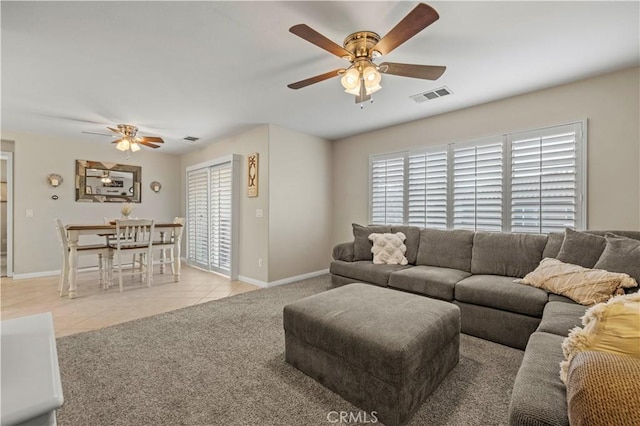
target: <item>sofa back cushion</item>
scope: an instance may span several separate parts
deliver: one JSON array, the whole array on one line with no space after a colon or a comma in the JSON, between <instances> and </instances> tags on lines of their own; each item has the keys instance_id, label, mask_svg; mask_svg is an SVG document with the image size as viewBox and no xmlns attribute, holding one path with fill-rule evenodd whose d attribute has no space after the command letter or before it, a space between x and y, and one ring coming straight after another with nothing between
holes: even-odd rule
<instances>
[{"instance_id":1,"label":"sofa back cushion","mask_svg":"<svg viewBox=\"0 0 640 426\"><path fill-rule=\"evenodd\" d=\"M521 278L536 268L542 259L542 254L547 242L547 235L528 234L494 233L478 231L474 235L471 268L471 274L484 274L497 275Z\"/></svg>"},{"instance_id":2,"label":"sofa back cushion","mask_svg":"<svg viewBox=\"0 0 640 426\"><path fill-rule=\"evenodd\" d=\"M474 238L474 232L466 230L441 230L427 228L420 230L420 242L417 256L416 265L422 265L448 268L471 272L472 249Z\"/></svg>"},{"instance_id":3,"label":"sofa back cushion","mask_svg":"<svg viewBox=\"0 0 640 426\"><path fill-rule=\"evenodd\" d=\"M606 245L606 241L604 237L584 232L576 231L569 228L565 228L565 236L561 248L556 258L563 262L578 265L587 268L593 268L603 252Z\"/></svg>"},{"instance_id":4,"label":"sofa back cushion","mask_svg":"<svg viewBox=\"0 0 640 426\"><path fill-rule=\"evenodd\" d=\"M416 226L406 226L400 225L396 226L392 225L390 233L396 233L400 232L404 234L406 238L404 242L406 247L406 251L405 256L409 264L415 265L419 247L420 235L420 228Z\"/></svg>"},{"instance_id":5,"label":"sofa back cushion","mask_svg":"<svg viewBox=\"0 0 640 426\"><path fill-rule=\"evenodd\" d=\"M368 240L371 233L387 233L391 232L390 226L382 225L378 226L374 225L368 226L364 226L352 223L354 239L354 261L367 260L373 260L373 255L371 251L372 247L372 241Z\"/></svg>"},{"instance_id":6,"label":"sofa back cushion","mask_svg":"<svg viewBox=\"0 0 640 426\"><path fill-rule=\"evenodd\" d=\"M599 269L603 269L611 272L626 273L636 280L640 286L640 241L638 240L621 236L614 234L606 233L606 245L604 250L594 268ZM631 292L638 291L638 287L626 291Z\"/></svg>"},{"instance_id":7,"label":"sofa back cushion","mask_svg":"<svg viewBox=\"0 0 640 426\"><path fill-rule=\"evenodd\" d=\"M553 232L548 234L548 239L543 252L543 258L556 258L561 248L562 244L564 240L564 232Z\"/></svg>"}]
</instances>

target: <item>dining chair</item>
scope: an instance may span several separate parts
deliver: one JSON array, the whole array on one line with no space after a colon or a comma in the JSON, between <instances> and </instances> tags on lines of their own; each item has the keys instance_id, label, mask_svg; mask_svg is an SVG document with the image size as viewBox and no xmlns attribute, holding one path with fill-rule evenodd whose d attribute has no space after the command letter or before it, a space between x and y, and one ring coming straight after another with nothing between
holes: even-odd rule
<instances>
[{"instance_id":1,"label":"dining chair","mask_svg":"<svg viewBox=\"0 0 640 426\"><path fill-rule=\"evenodd\" d=\"M138 256L135 252L132 256L132 265L131 272L134 276L136 269L136 265L139 265L139 268L142 268L142 254L140 254L140 259L138 262ZM107 245L111 244L115 244L116 237L114 233L105 235ZM103 217L104 224L114 224L116 219L111 219L107 217Z\"/></svg>"},{"instance_id":2,"label":"dining chair","mask_svg":"<svg viewBox=\"0 0 640 426\"><path fill-rule=\"evenodd\" d=\"M169 263L171 266L172 273L175 277L174 254L174 246L176 240L180 240L184 229L185 217L175 217L172 223L182 225L182 226L173 228L168 239L164 239L164 233L161 233L162 236L160 240L157 240L153 242L154 249L161 249L161 254L160 259L158 262L161 266L161 273L164 273L164 264Z\"/></svg>"},{"instance_id":3,"label":"dining chair","mask_svg":"<svg viewBox=\"0 0 640 426\"><path fill-rule=\"evenodd\" d=\"M98 255L99 284L105 289L109 286L109 276L108 272L110 248L105 244L92 244L88 245L77 246L77 252L78 256L83 255ZM62 259L61 272L58 289L61 297L65 288L69 282L69 261L70 251L69 242L66 230L61 220L57 217L55 221L59 239L62 249ZM79 269L77 272L93 271L93 266L89 269L85 268Z\"/></svg>"},{"instance_id":4,"label":"dining chair","mask_svg":"<svg viewBox=\"0 0 640 426\"><path fill-rule=\"evenodd\" d=\"M154 220L138 219L115 219L116 228L115 241L110 243L110 247L115 253L115 257L117 264L112 266L113 270L118 269L119 277L119 288L121 293L123 291L122 268L122 261L124 253L131 254L142 254L141 258L142 264L140 270L141 280L144 276L148 287L151 287L153 267L153 256L152 245L153 247ZM132 266L135 268L135 261Z\"/></svg>"}]
</instances>

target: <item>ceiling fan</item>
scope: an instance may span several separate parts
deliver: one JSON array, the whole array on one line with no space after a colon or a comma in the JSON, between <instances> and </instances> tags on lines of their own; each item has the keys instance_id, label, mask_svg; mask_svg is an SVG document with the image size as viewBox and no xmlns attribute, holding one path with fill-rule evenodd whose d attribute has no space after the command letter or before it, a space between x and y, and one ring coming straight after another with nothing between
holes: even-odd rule
<instances>
[{"instance_id":1,"label":"ceiling fan","mask_svg":"<svg viewBox=\"0 0 640 426\"><path fill-rule=\"evenodd\" d=\"M382 39L377 33L370 31L361 31L353 33L346 37L342 47L322 35L305 24L299 24L289 28L290 32L337 56L347 60L352 64L348 67L335 70L287 85L292 89L299 89L340 75L342 84L346 92L355 95L355 102L360 103L370 99L372 94L380 89L381 73L430 80L437 80L444 72L447 67L385 62L378 65L374 63L375 59L392 51L428 26L440 18L438 14L430 5L420 3L392 29Z\"/></svg>"},{"instance_id":2,"label":"ceiling fan","mask_svg":"<svg viewBox=\"0 0 640 426\"><path fill-rule=\"evenodd\" d=\"M118 150L135 152L140 150L140 144L154 149L160 147L159 143L164 143L163 139L159 137L147 136L137 136L138 127L128 124L118 124L116 129L109 127L106 128L115 133L115 134L121 137L111 143L115 143Z\"/></svg>"}]
</instances>

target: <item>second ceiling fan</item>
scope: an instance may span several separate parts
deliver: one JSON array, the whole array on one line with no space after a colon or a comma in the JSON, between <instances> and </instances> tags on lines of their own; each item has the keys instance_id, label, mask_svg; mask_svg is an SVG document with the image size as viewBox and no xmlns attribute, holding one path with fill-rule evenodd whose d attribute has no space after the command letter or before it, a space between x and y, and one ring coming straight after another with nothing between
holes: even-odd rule
<instances>
[{"instance_id":1,"label":"second ceiling fan","mask_svg":"<svg viewBox=\"0 0 640 426\"><path fill-rule=\"evenodd\" d=\"M352 64L347 68L338 69L287 85L292 89L299 89L340 75L342 84L346 92L355 95L355 102L360 103L370 99L372 94L381 88L381 73L430 80L437 80L444 72L447 67L386 62L377 65L373 61L382 55L386 55L431 24L439 19L439 15L433 8L426 4L420 3L392 29L382 39L377 33L370 31L361 31L353 33L346 37L342 47L303 23L290 28L290 32L337 56L348 60Z\"/></svg>"}]
</instances>

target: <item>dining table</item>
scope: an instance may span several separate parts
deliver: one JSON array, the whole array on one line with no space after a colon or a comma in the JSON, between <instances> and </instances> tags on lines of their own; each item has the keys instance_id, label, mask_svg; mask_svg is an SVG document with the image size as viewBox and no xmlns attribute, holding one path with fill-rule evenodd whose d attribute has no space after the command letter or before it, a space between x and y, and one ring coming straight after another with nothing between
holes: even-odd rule
<instances>
[{"instance_id":1,"label":"dining table","mask_svg":"<svg viewBox=\"0 0 640 426\"><path fill-rule=\"evenodd\" d=\"M68 297L71 299L77 297L77 282L78 252L79 240L81 235L107 236L116 234L116 225L113 223L87 224L69 224L65 226L69 244L69 277L68 275L69 284ZM174 257L173 272L175 283L180 280L181 271L180 254L182 230L183 225L179 223L154 223L154 232L160 233L160 240L164 242L168 234L173 242ZM161 272L164 272L164 263L161 261ZM161 257L164 257L164 250L161 250Z\"/></svg>"}]
</instances>

